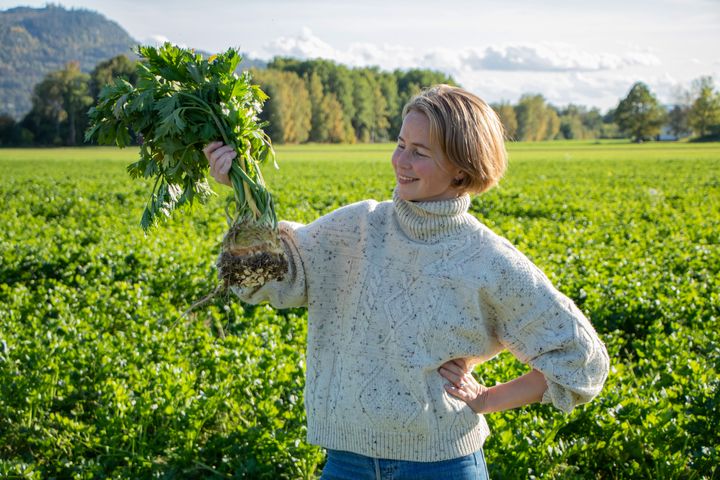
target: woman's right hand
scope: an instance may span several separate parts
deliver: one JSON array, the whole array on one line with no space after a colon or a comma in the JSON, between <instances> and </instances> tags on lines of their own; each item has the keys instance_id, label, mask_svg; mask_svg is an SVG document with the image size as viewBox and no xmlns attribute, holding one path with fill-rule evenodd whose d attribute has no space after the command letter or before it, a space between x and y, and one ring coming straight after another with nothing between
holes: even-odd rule
<instances>
[{"instance_id":1,"label":"woman's right hand","mask_svg":"<svg viewBox=\"0 0 720 480\"><path fill-rule=\"evenodd\" d=\"M203 150L203 152L209 162L211 175L217 182L229 186L233 186L228 174L230 170L233 159L238 155L233 147L226 145L219 141L215 141L207 145Z\"/></svg>"}]
</instances>

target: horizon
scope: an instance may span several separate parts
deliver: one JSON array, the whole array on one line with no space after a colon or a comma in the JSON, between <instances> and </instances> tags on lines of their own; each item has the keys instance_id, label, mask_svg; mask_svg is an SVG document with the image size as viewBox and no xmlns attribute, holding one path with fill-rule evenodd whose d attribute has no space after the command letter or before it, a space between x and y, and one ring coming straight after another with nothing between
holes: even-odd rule
<instances>
[{"instance_id":1,"label":"horizon","mask_svg":"<svg viewBox=\"0 0 720 480\"><path fill-rule=\"evenodd\" d=\"M431 1L385 3L373 0L357 5L321 0L274 0L275 9L258 0L249 0L240 4L210 0L198 5L187 0L144 2L137 0L92 1L76 0L52 4L65 8L95 11L121 26L135 40L142 44L168 42L213 53L235 46L251 58L267 61L278 55L302 59L323 58L352 67L376 66L383 70L426 68L450 74L456 82L491 103L516 103L522 95L539 93L556 108L573 104L599 108L603 112L615 107L637 81L645 82L663 105L672 105L681 90L690 90L692 81L702 76L720 77L720 58L712 53L713 45L720 44L720 3L716 0L642 0L629 4L615 0L586 2L580 12L570 1L554 0L539 7L526 0L507 5L492 1L454 0L442 9L433 10ZM49 4L40 1L16 2L0 0L0 11L18 7L41 8ZM165 11L177 12L159 23L155 18ZM251 22L239 22L238 18L251 18Z\"/></svg>"}]
</instances>

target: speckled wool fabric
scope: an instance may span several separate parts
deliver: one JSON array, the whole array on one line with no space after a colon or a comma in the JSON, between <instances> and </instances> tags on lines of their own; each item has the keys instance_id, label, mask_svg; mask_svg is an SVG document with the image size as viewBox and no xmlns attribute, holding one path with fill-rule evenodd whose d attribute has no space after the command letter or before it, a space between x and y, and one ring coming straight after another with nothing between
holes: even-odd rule
<instances>
[{"instance_id":1,"label":"speckled wool fabric","mask_svg":"<svg viewBox=\"0 0 720 480\"><path fill-rule=\"evenodd\" d=\"M290 263L290 271L283 281L270 281L257 291L235 289L242 299L253 304L268 301L276 307L308 306L308 327L305 399L309 443L375 457L417 461L438 461L466 455L480 449L489 432L485 418L445 392L437 368L448 360L468 356L485 362L504 349L545 374L548 388L542 400L566 412L598 394L608 373L608 355L591 324L568 298L555 289L543 273L505 239L495 234L468 213L469 197L437 202L405 202L395 195L392 202L366 201L343 207L307 225L281 222L281 235Z\"/></svg>"}]
</instances>

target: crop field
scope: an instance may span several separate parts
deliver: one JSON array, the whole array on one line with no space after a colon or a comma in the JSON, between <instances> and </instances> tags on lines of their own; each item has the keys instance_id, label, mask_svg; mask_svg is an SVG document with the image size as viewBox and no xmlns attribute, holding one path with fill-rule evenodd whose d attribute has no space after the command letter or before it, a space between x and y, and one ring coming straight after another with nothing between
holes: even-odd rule
<instances>
[{"instance_id":1,"label":"crop field","mask_svg":"<svg viewBox=\"0 0 720 480\"><path fill-rule=\"evenodd\" d=\"M179 315L216 286L215 262L226 225L222 208L230 189L212 183L219 196L176 216L146 236L138 225L151 185L131 180L124 170L137 157L136 149L0 149L0 478L57 479L195 478L310 479L319 477L325 452L304 442L303 382L306 311L244 305L233 297L219 298L182 320ZM720 477L720 185L720 144L548 142L510 145L510 168L500 187L473 199L471 212L526 253L586 313L610 349L612 369L604 389L596 400L566 415L544 404L487 416L492 432L484 447L492 479L708 479ZM282 219L308 222L344 204L368 198L389 199L395 182L390 166L391 144L347 146L307 145L278 147L279 172L267 167L265 174ZM509 380L529 369L506 353L476 369L477 376L488 385Z\"/></svg>"}]
</instances>

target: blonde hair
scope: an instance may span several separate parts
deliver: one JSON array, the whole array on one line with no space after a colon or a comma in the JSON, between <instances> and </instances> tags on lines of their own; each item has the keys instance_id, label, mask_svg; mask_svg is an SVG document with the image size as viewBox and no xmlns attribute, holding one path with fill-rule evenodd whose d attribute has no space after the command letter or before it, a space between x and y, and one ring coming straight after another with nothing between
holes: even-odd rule
<instances>
[{"instance_id":1,"label":"blonde hair","mask_svg":"<svg viewBox=\"0 0 720 480\"><path fill-rule=\"evenodd\" d=\"M406 104L402 113L403 120L411 110L425 114L429 121L431 139L438 144L453 167L458 169L464 173L463 178L453 184L463 193L482 193L497 184L505 172L507 165L507 155L504 142L504 130L501 122L491 107L477 96L461 88L442 84L423 90Z\"/></svg>"}]
</instances>

